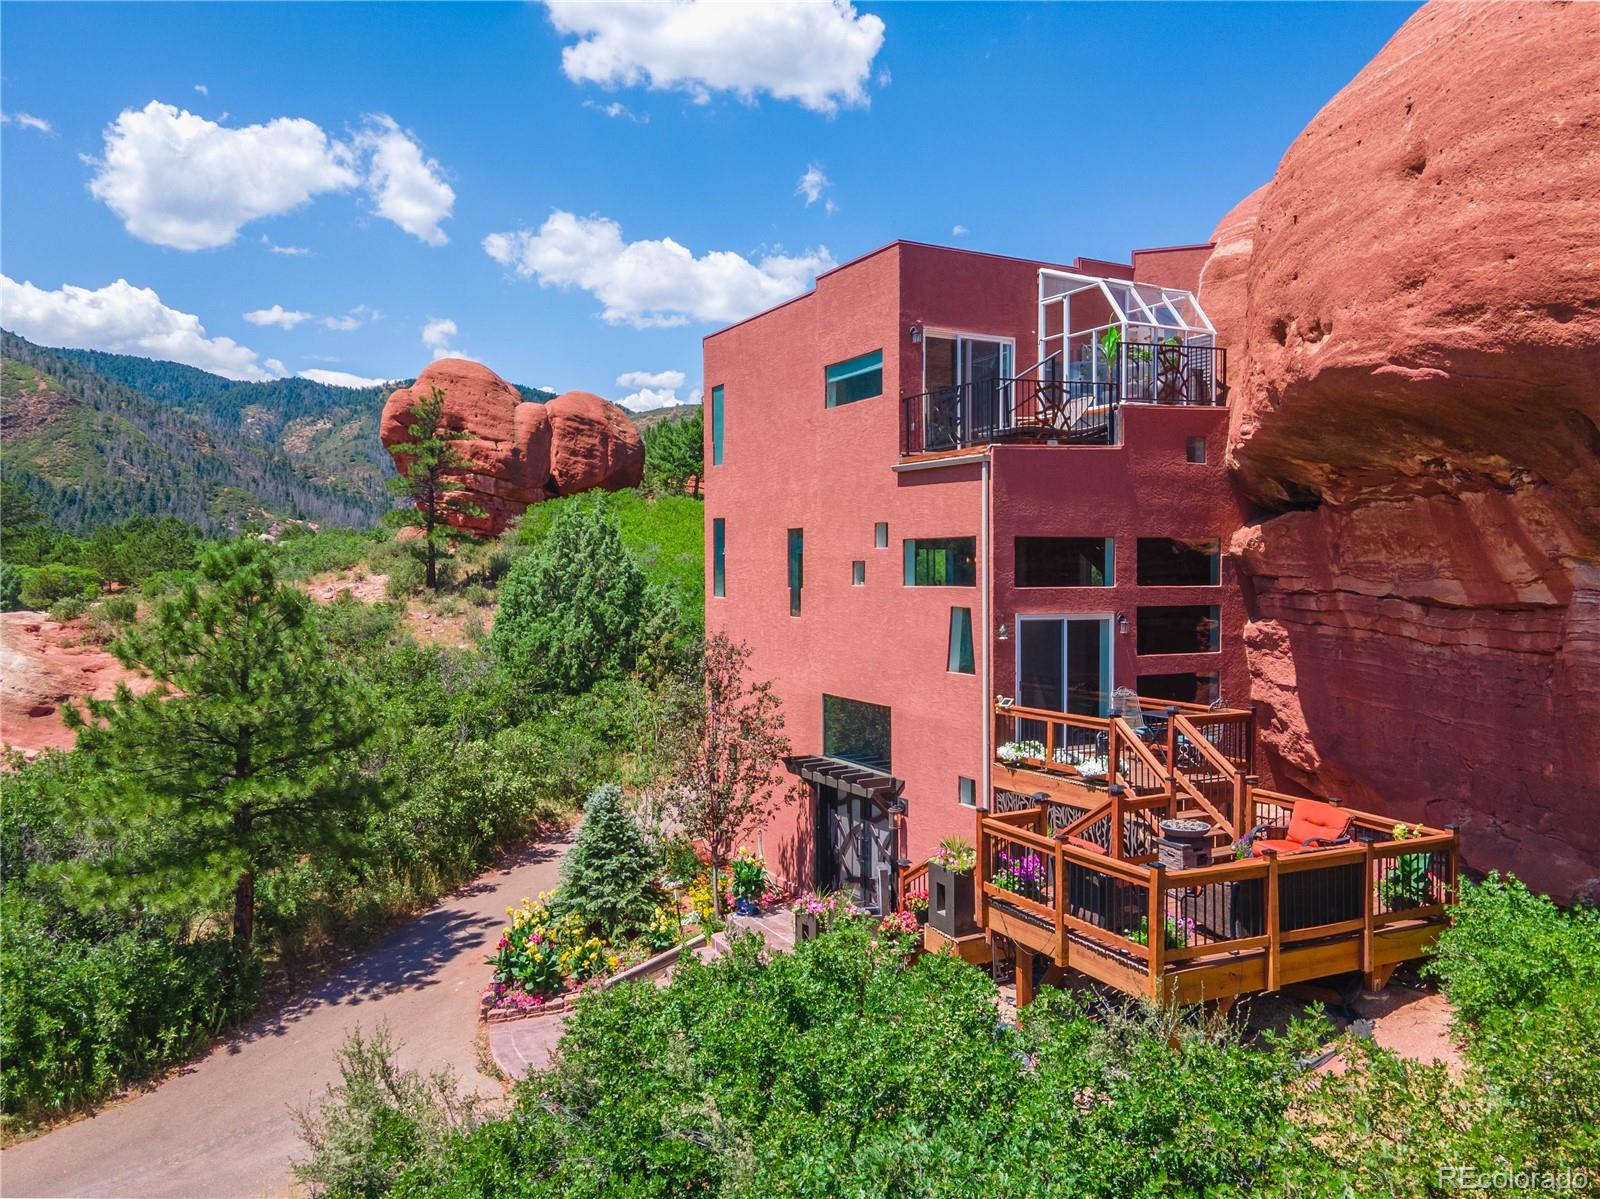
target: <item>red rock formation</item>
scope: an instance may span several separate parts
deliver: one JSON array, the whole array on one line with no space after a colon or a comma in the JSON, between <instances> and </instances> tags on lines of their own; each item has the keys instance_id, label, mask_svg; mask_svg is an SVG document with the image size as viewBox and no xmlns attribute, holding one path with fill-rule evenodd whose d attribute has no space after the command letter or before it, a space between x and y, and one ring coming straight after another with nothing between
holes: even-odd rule
<instances>
[{"instance_id":1,"label":"red rock formation","mask_svg":"<svg viewBox=\"0 0 1600 1199\"><path fill-rule=\"evenodd\" d=\"M1246 644L1267 748L1280 777L1404 817L1458 823L1470 866L1507 869L1562 897L1600 893L1600 202L1600 6L1431 4L1417 13L1290 146L1273 181L1223 220L1201 294L1229 349L1234 408L1230 463L1263 518L1232 543L1253 594Z\"/></svg>"},{"instance_id":2,"label":"red rock formation","mask_svg":"<svg viewBox=\"0 0 1600 1199\"><path fill-rule=\"evenodd\" d=\"M594 394L570 390L545 405L553 427L551 478L560 494L567 495L597 487L612 490L635 486L642 480L644 457L642 436L622 409Z\"/></svg>"},{"instance_id":3,"label":"red rock formation","mask_svg":"<svg viewBox=\"0 0 1600 1199\"><path fill-rule=\"evenodd\" d=\"M137 694L149 689L152 681L126 669L106 650L88 640L83 621L55 622L41 612L17 611L0 613L0 742L30 758L47 749L71 749L76 733L63 723L62 708L87 696L110 699L119 684L126 683Z\"/></svg>"},{"instance_id":4,"label":"red rock formation","mask_svg":"<svg viewBox=\"0 0 1600 1199\"><path fill-rule=\"evenodd\" d=\"M618 489L639 484L643 474L643 442L637 430L621 408L589 393L569 392L545 405L523 401L520 391L483 365L460 359L441 359L428 366L411 387L394 391L386 402L380 421L380 438L389 449L407 442L411 408L438 386L445 394L444 425L472 436L454 443L472 467L457 476L466 486L459 500L483 510L483 517L456 510L449 514L449 524L495 537L532 502L594 488ZM398 469L405 470L405 456L394 454Z\"/></svg>"}]
</instances>

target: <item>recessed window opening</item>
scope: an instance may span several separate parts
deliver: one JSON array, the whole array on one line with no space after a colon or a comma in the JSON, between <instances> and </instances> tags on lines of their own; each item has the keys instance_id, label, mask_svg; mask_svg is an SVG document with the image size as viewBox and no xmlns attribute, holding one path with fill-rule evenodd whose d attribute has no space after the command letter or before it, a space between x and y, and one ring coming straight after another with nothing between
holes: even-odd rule
<instances>
[{"instance_id":1,"label":"recessed window opening","mask_svg":"<svg viewBox=\"0 0 1600 1199\"><path fill-rule=\"evenodd\" d=\"M947 671L952 673L975 674L971 610L965 607L952 607L951 612L947 654Z\"/></svg>"},{"instance_id":2,"label":"recessed window opening","mask_svg":"<svg viewBox=\"0 0 1600 1199\"><path fill-rule=\"evenodd\" d=\"M1137 611L1137 654L1148 655L1215 652L1219 647L1219 607L1215 605L1140 606Z\"/></svg>"},{"instance_id":3,"label":"recessed window opening","mask_svg":"<svg viewBox=\"0 0 1600 1199\"><path fill-rule=\"evenodd\" d=\"M889 548L889 527L888 522L877 522L874 527L874 548Z\"/></svg>"},{"instance_id":4,"label":"recessed window opening","mask_svg":"<svg viewBox=\"0 0 1600 1199\"><path fill-rule=\"evenodd\" d=\"M882 350L875 351L829 366L825 370L826 390L826 407L833 408L881 395L883 389Z\"/></svg>"},{"instance_id":5,"label":"recessed window opening","mask_svg":"<svg viewBox=\"0 0 1600 1199\"><path fill-rule=\"evenodd\" d=\"M862 560L857 560L852 562L852 586L864 586L865 580L865 569L866 563Z\"/></svg>"},{"instance_id":6,"label":"recessed window opening","mask_svg":"<svg viewBox=\"0 0 1600 1199\"><path fill-rule=\"evenodd\" d=\"M886 773L891 772L891 711L889 707L823 693L823 753L827 756L837 758Z\"/></svg>"},{"instance_id":7,"label":"recessed window opening","mask_svg":"<svg viewBox=\"0 0 1600 1199\"><path fill-rule=\"evenodd\" d=\"M976 537L959 537L934 539L905 539L904 544L904 585L909 586L976 586Z\"/></svg>"},{"instance_id":8,"label":"recessed window opening","mask_svg":"<svg viewBox=\"0 0 1600 1199\"><path fill-rule=\"evenodd\" d=\"M1111 586L1114 581L1114 551L1112 538L1017 537L1015 541L1015 561L1016 583L1017 587L1094 587Z\"/></svg>"},{"instance_id":9,"label":"recessed window opening","mask_svg":"<svg viewBox=\"0 0 1600 1199\"><path fill-rule=\"evenodd\" d=\"M1188 463L1203 464L1207 461L1206 446L1206 439L1202 436L1191 436L1187 438L1186 455Z\"/></svg>"},{"instance_id":10,"label":"recessed window opening","mask_svg":"<svg viewBox=\"0 0 1600 1199\"><path fill-rule=\"evenodd\" d=\"M1137 692L1141 697L1183 703L1210 704L1219 697L1219 675L1212 673L1179 672L1175 673L1138 675Z\"/></svg>"},{"instance_id":11,"label":"recessed window opening","mask_svg":"<svg viewBox=\"0 0 1600 1199\"><path fill-rule=\"evenodd\" d=\"M713 518L713 597L725 597L725 557L726 539L724 518Z\"/></svg>"},{"instance_id":12,"label":"recessed window opening","mask_svg":"<svg viewBox=\"0 0 1600 1199\"><path fill-rule=\"evenodd\" d=\"M1137 542L1137 559L1136 580L1140 586L1214 586L1220 583L1220 541L1213 539L1139 538Z\"/></svg>"}]
</instances>

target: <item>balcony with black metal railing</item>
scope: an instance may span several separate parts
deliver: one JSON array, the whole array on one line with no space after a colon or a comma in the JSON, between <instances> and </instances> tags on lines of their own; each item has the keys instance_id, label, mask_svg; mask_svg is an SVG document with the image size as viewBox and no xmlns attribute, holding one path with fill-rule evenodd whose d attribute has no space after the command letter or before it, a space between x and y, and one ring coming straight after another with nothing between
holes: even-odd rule
<instances>
[{"instance_id":1,"label":"balcony with black metal railing","mask_svg":"<svg viewBox=\"0 0 1600 1199\"><path fill-rule=\"evenodd\" d=\"M1121 345L1108 370L1104 364L1078 378L1072 369L1062 378L1053 359L1016 377L964 382L900 399L900 450L902 455L933 453L1005 442L1062 445L1113 445L1121 443L1121 411L1128 404L1182 407L1227 405L1226 351L1218 346L1137 343Z\"/></svg>"}]
</instances>

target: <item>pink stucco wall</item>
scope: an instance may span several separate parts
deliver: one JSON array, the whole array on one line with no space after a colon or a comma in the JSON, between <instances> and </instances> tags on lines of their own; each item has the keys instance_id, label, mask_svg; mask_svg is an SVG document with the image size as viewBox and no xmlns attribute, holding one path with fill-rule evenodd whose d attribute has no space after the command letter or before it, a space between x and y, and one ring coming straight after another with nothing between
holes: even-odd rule
<instances>
[{"instance_id":1,"label":"pink stucco wall","mask_svg":"<svg viewBox=\"0 0 1600 1199\"><path fill-rule=\"evenodd\" d=\"M985 638L980 588L904 587L902 580L903 539L982 535L982 469L975 463L899 473L899 398L923 391L923 346L912 342L912 327L1014 338L1019 371L1036 361L1038 263L898 242L820 277L813 293L706 338L704 388L724 387L723 465L708 467L706 480L707 626L750 644L755 675L772 680L785 705L787 731L797 754L822 752L821 695L831 693L892 708L892 772L905 782L907 855L921 861L945 835L973 835L974 812L957 802L960 776L986 783L985 736L990 699L984 684L984 651L994 653L994 690L1010 694L1015 644ZM1242 615L1230 577L1218 588L1135 589L1135 536L1226 536L1238 521L1223 467L1226 418L1221 410L1133 408L1127 412L1123 447L999 447L992 457L993 626L1022 612L1125 611L1131 623L1138 603L1217 603L1223 608L1222 653L1142 664L1133 658L1134 633L1116 639L1115 680L1131 682L1141 670L1218 672L1225 695L1242 697L1245 677L1238 644ZM1088 596L1012 586L1012 538L1018 534L1116 537L1115 585ZM812 812L788 809L761 835L762 846L775 871L798 883L812 879ZM832 410L825 406L824 367L881 347L884 355L884 394ZM946 671L950 607L972 608L978 672L970 676ZM802 615L790 617L787 581L787 530L806 531ZM712 521L726 520L725 598L711 595ZM1208 439L1208 464L1199 467L1184 460L1190 435ZM1080 262L1069 267L1129 277L1129 265ZM874 523L889 523L889 547L874 548ZM866 586L852 586L851 566L866 562Z\"/></svg>"}]
</instances>

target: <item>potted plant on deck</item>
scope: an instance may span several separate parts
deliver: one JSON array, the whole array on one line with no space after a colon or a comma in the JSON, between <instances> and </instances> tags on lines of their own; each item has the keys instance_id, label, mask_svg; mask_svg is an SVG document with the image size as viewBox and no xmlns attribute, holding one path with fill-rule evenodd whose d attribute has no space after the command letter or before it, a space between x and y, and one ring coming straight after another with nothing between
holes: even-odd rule
<instances>
[{"instance_id":1,"label":"potted plant on deck","mask_svg":"<svg viewBox=\"0 0 1600 1199\"><path fill-rule=\"evenodd\" d=\"M974 870L976 863L976 851L970 842L960 836L943 840L928 862L928 923L937 931L952 939L978 932L975 916L974 891Z\"/></svg>"}]
</instances>

